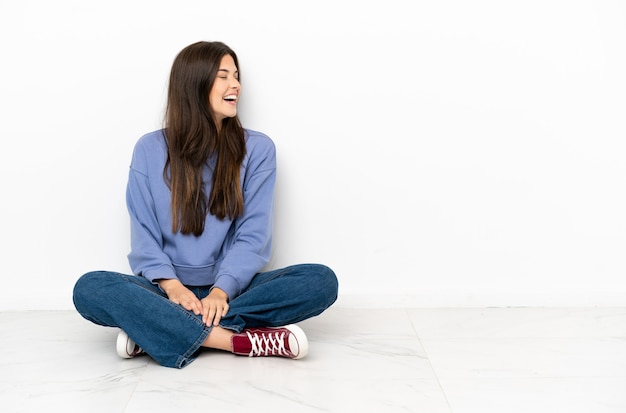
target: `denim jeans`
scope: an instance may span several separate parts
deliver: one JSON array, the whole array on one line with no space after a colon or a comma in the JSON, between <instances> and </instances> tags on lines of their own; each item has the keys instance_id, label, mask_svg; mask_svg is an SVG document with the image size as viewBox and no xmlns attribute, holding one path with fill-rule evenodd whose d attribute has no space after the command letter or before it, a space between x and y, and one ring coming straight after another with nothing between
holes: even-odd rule
<instances>
[{"instance_id":1,"label":"denim jeans","mask_svg":"<svg viewBox=\"0 0 626 413\"><path fill-rule=\"evenodd\" d=\"M85 273L75 284L73 298L76 309L84 318L98 325L121 328L147 353L162 366L180 368L195 360L202 344L213 328L203 323L201 317L170 301L160 288L143 277L103 271ZM320 314L336 301L338 289L338 281L333 271L328 267L317 264L301 264L271 271L258 273L244 292L230 301L228 313L220 321L220 327L237 332L253 327L274 327L298 322ZM211 286L189 287L200 300L207 296Z\"/></svg>"}]
</instances>

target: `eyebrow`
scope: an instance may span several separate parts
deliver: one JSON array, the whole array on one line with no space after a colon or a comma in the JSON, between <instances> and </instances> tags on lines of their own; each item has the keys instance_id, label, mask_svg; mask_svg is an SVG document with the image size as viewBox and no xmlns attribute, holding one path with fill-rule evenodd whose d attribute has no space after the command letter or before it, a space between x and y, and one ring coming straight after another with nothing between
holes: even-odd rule
<instances>
[{"instance_id":1,"label":"eyebrow","mask_svg":"<svg viewBox=\"0 0 626 413\"><path fill-rule=\"evenodd\" d=\"M229 73L231 72L227 69L218 69L218 72L224 72ZM238 70L237 70L233 73L238 73Z\"/></svg>"}]
</instances>

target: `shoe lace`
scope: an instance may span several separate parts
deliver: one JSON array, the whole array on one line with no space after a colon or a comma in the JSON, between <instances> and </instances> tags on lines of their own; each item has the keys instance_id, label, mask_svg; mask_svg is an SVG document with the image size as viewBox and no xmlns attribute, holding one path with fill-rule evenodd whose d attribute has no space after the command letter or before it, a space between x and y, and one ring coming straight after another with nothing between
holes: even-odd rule
<instances>
[{"instance_id":1,"label":"shoe lace","mask_svg":"<svg viewBox=\"0 0 626 413\"><path fill-rule=\"evenodd\" d=\"M277 332L255 333L246 332L251 343L252 349L249 356L266 356L270 355L289 356L289 352L285 349L285 340L286 332L282 331Z\"/></svg>"}]
</instances>

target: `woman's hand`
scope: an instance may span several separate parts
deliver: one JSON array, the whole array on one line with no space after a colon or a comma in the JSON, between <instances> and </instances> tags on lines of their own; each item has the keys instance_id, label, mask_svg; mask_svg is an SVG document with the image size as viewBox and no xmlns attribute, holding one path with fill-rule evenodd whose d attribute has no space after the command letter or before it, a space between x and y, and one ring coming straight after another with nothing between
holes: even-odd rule
<instances>
[{"instance_id":1,"label":"woman's hand","mask_svg":"<svg viewBox=\"0 0 626 413\"><path fill-rule=\"evenodd\" d=\"M203 314L203 307L201 302L195 295L195 294L186 287L177 279L164 279L158 281L159 285L168 296L169 300L184 307L187 310L192 312L197 315Z\"/></svg>"},{"instance_id":2,"label":"woman's hand","mask_svg":"<svg viewBox=\"0 0 626 413\"><path fill-rule=\"evenodd\" d=\"M228 295L222 290L216 287L211 290L208 296L207 296L201 300L202 306L203 322L208 326L213 325L218 327L221 318L227 314L229 308L228 301Z\"/></svg>"}]
</instances>

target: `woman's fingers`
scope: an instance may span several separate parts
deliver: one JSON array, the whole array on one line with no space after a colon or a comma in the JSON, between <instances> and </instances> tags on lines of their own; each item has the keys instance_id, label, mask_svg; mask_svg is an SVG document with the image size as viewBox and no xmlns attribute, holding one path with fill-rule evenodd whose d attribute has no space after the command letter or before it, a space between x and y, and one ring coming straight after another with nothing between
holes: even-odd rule
<instances>
[{"instance_id":1,"label":"woman's fingers","mask_svg":"<svg viewBox=\"0 0 626 413\"><path fill-rule=\"evenodd\" d=\"M210 300L202 300L203 306L203 322L208 326L215 325L213 326L218 326L222 318L227 314L229 307L226 302L217 302Z\"/></svg>"},{"instance_id":2,"label":"woman's fingers","mask_svg":"<svg viewBox=\"0 0 626 413\"><path fill-rule=\"evenodd\" d=\"M216 311L213 323L215 327L216 326L219 325L219 321L220 323L222 317L226 315L229 307L227 303L223 303L220 309L220 306L216 307Z\"/></svg>"}]
</instances>

